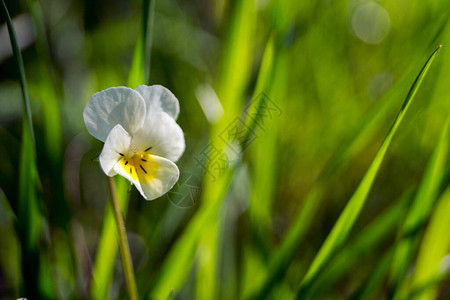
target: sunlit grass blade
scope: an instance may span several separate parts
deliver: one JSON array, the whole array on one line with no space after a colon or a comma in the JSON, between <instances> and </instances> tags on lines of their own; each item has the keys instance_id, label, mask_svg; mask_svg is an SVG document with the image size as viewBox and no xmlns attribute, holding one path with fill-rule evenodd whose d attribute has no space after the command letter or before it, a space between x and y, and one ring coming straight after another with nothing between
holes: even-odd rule
<instances>
[{"instance_id":1,"label":"sunlit grass blade","mask_svg":"<svg viewBox=\"0 0 450 300\"><path fill-rule=\"evenodd\" d=\"M110 205L106 206L102 231L100 238L93 270L93 278L91 282L90 294L93 299L106 299L109 289L113 276L114 264L117 252L117 241L115 220ZM133 59L128 79L127 86L134 88L140 85L149 83L150 71L150 62L154 16L154 10L155 0L143 0L142 21L142 25L138 37ZM128 208L129 201L128 184L124 178L118 177L115 180L118 199L125 218Z\"/></svg>"},{"instance_id":2,"label":"sunlit grass blade","mask_svg":"<svg viewBox=\"0 0 450 300\"><path fill-rule=\"evenodd\" d=\"M242 268L246 274L253 274L256 267L260 271L256 274L261 275L260 267L266 262L257 261L266 255L267 251L267 244L270 240L270 225L271 217L269 211L271 206L272 194L271 192L264 194L264 191L272 190L272 182L269 178L273 176L274 172L266 172L257 168L269 169L273 168L272 160L274 145L267 142L267 135L258 127L264 123L270 123L263 119L269 99L268 93L271 87L274 70L275 42L275 34L273 31L266 45L261 62L256 85L251 102L246 112L245 127L246 133L241 143L241 149L247 150L248 147L250 151L246 152L250 160L256 159L251 155L255 148L266 148L266 156L265 160L268 164L254 164L253 172L251 183L254 188L251 188L249 212L250 219L261 255L252 258L248 257L244 258L245 263ZM252 287L255 282L255 276L247 277L242 278L242 285L244 288L244 292ZM259 137L257 145L249 146L255 142L255 137ZM246 251L244 255L253 255L257 253ZM274 122L264 125L271 126L271 132L275 132L272 127ZM264 135L265 139L261 140L261 133ZM261 181L265 181L264 185ZM255 262L258 266L254 266Z\"/></svg>"},{"instance_id":3,"label":"sunlit grass blade","mask_svg":"<svg viewBox=\"0 0 450 300\"><path fill-rule=\"evenodd\" d=\"M205 231L212 222L217 221L218 208L218 204L212 203L206 205L202 205L181 236L177 240L175 244L166 256L156 283L149 292L147 298L152 299L158 299L166 297L167 293L173 288L176 293L180 288L183 282L188 274L193 262L196 253L200 235ZM217 199L221 200L225 195L230 182L231 182L232 172L228 172L224 175L229 179L226 181L224 180L222 185L217 187L222 194L216 195Z\"/></svg>"},{"instance_id":4,"label":"sunlit grass blade","mask_svg":"<svg viewBox=\"0 0 450 300\"><path fill-rule=\"evenodd\" d=\"M435 283L439 282L440 277L442 277L440 265L443 259L450 249L450 237L448 234L448 228L450 228L450 218L448 217L450 214L450 188L447 188L437 205L421 244L417 261L412 280L411 292L410 296L412 297L412 292L416 289L427 284L429 282L436 281ZM423 293L415 299L427 300L436 299L437 293L437 286L432 284L427 286Z\"/></svg>"},{"instance_id":5,"label":"sunlit grass blade","mask_svg":"<svg viewBox=\"0 0 450 300\"><path fill-rule=\"evenodd\" d=\"M220 241L220 226L213 225L219 221L218 214L221 203L226 194L231 182L233 171L227 166L219 173L213 170L210 165L205 175L201 206L182 234L171 249L162 265L156 284L150 292L149 298L165 298L167 294L173 287L176 295L182 285L193 263L197 250L201 249L204 259L219 257L217 246ZM252 52L255 17L255 10L253 1L234 1L232 7L230 25L226 41L222 50L221 67L217 78L216 91L224 110L224 114L220 120L212 126L210 133L210 140L209 144L223 154L229 141L223 138L225 129L239 116L243 101L244 92L249 80L252 60ZM203 299L214 299L217 294L217 261L206 264L199 262L199 266L203 268L197 272L203 276L196 289L196 298ZM200 285L209 288L204 290ZM212 157L215 153L207 153ZM209 236L204 235L209 232ZM210 230L212 226L214 230Z\"/></svg>"},{"instance_id":6,"label":"sunlit grass blade","mask_svg":"<svg viewBox=\"0 0 450 300\"><path fill-rule=\"evenodd\" d=\"M64 192L62 178L62 161L63 157L62 140L62 128L59 93L57 86L55 74L55 69L52 62L51 52L46 30L44 16L41 5L38 0L28 0L27 4L33 20L36 37L36 47L39 72L40 76L38 82L34 84L34 88L30 88L30 94L39 99L41 113L44 131L45 151L45 157L47 167L44 171L48 172L50 179L53 184L52 188L45 191L49 194L50 202L50 209L61 213L50 215L50 222L67 230L70 217L69 209L66 201L64 201Z\"/></svg>"},{"instance_id":7,"label":"sunlit grass blade","mask_svg":"<svg viewBox=\"0 0 450 300\"><path fill-rule=\"evenodd\" d=\"M395 290L395 297L399 299L407 297L407 281L403 278L412 260L418 244L419 238L416 233L421 231L433 208L440 186L443 177L448 154L449 140L447 123L444 129L438 144L429 163L411 208L403 225L400 231L400 237L395 252L390 277L390 285ZM421 255L418 259L418 264L415 273L414 283L418 285L429 279L437 272L439 261L442 257L438 256L445 253L449 245L446 244L445 239L446 234L439 235L443 233L437 230L434 223L422 245ZM437 209L435 213L441 213Z\"/></svg>"},{"instance_id":8,"label":"sunlit grass blade","mask_svg":"<svg viewBox=\"0 0 450 300\"><path fill-rule=\"evenodd\" d=\"M249 214L254 236L259 254L260 266L247 264L245 273L252 274L243 284L242 296L247 297L263 286L266 287L263 282L269 271L260 268L267 265L267 261L271 256L269 254L272 242L273 232L272 228L275 194L279 173L279 141L281 124L281 118L283 117L289 72L289 53L282 41L285 32L273 31L266 46L253 98L254 103L250 105L247 115L246 126L249 133L244 140L243 150L248 148L248 158L251 168L251 189ZM249 262L256 262L255 258L248 258Z\"/></svg>"},{"instance_id":9,"label":"sunlit grass blade","mask_svg":"<svg viewBox=\"0 0 450 300\"><path fill-rule=\"evenodd\" d=\"M52 166L61 160L62 144L62 133L60 107L58 99L58 94L56 86L54 69L51 61L51 57L42 9L39 1L29 0L27 3L33 19L37 38L36 48L40 59L39 69L41 69L40 74L39 91L38 89L39 97L42 108L46 142L46 150L48 153L49 159L54 158L50 162Z\"/></svg>"},{"instance_id":10,"label":"sunlit grass blade","mask_svg":"<svg viewBox=\"0 0 450 300\"><path fill-rule=\"evenodd\" d=\"M367 198L382 162L393 137L401 123L410 105L411 101L414 97L424 78L436 54L441 47L438 47L429 58L418 75L407 95L405 100L395 120L384 141L376 155L364 177L353 195L348 202L346 206L312 263L301 283L297 298L301 299L307 296L307 293L311 285L316 279L318 275L336 252L343 245L359 214Z\"/></svg>"},{"instance_id":11,"label":"sunlit grass blade","mask_svg":"<svg viewBox=\"0 0 450 300\"><path fill-rule=\"evenodd\" d=\"M143 0L142 15L142 22L135 49L128 80L128 86L134 88L142 84L149 85L150 72L151 54L153 30L154 18L155 0Z\"/></svg>"},{"instance_id":12,"label":"sunlit grass blade","mask_svg":"<svg viewBox=\"0 0 450 300\"><path fill-rule=\"evenodd\" d=\"M222 51L221 68L217 77L216 87L217 95L222 105L224 113L221 119L211 127L210 136L210 143L224 155L230 155L232 151L238 152L242 150L233 149L233 143L239 143L230 133L230 128L239 123L237 119L243 106L245 90L249 81L253 54L252 50L255 34L256 18L255 3L251 1L231 1L229 4L231 8L231 17L229 25L229 31ZM217 218L209 218L198 246L204 255L199 258L211 258L210 262L206 264L199 263L198 275L202 276L202 280L197 282L195 297L199 299L212 299L220 297L218 277L220 273L219 265L223 250L220 246L223 240L223 227L225 223L218 213L222 202L229 189L234 171L231 166L226 165L224 174L217 174L215 181L207 175L204 179L203 199L205 206L211 206L213 211L212 215ZM217 154L210 150L208 154L212 160ZM212 165L207 167L211 170Z\"/></svg>"},{"instance_id":13,"label":"sunlit grass blade","mask_svg":"<svg viewBox=\"0 0 450 300\"><path fill-rule=\"evenodd\" d=\"M421 297L426 296L427 296L427 293L436 289L436 287L443 286L444 286L446 281L450 278L450 272L447 267L442 267L442 270L435 276L431 279L426 282L422 283L421 285L416 287L409 292L408 299L421 299ZM441 294L438 292L435 293L438 295L432 298L426 298L429 299L437 299L444 298L439 296ZM445 289L444 292L443 292L447 297L447 294L445 294ZM445 265L444 261L442 265Z\"/></svg>"},{"instance_id":14,"label":"sunlit grass blade","mask_svg":"<svg viewBox=\"0 0 450 300\"><path fill-rule=\"evenodd\" d=\"M349 139L343 143L343 146L332 156L324 167L318 179L311 188L303 201L304 203L300 211L298 216L290 227L281 245L271 256L269 264L269 270L262 281L260 285L254 283L252 295L257 299L265 298L274 286L282 280L295 254L302 245L301 241L304 237L312 223L317 210L320 206L322 197L325 194L330 183L334 178L341 176L342 170L350 163L352 158L366 146L370 142L377 131L381 128L383 123L397 103L394 99L400 96L408 86L406 85L412 78L408 75L401 79L383 98L379 100L376 106L368 112L354 128L352 134L349 134Z\"/></svg>"},{"instance_id":15,"label":"sunlit grass blade","mask_svg":"<svg viewBox=\"0 0 450 300\"><path fill-rule=\"evenodd\" d=\"M269 241L270 237L267 233L270 229L271 215L270 213L273 190L273 184L276 142L277 134L277 124L272 120L263 119L267 111L270 91L272 83L274 64L274 48L275 36L273 32L267 43L260 68L256 86L253 97L247 112L246 124L247 134L244 138L241 144L244 150L250 147L249 157L254 162L252 170L252 185L249 210L250 218L257 237L261 245L261 251L266 252L263 245ZM264 124L265 131L258 127ZM265 160L264 164L256 163ZM261 160L261 156L265 157Z\"/></svg>"}]
</instances>

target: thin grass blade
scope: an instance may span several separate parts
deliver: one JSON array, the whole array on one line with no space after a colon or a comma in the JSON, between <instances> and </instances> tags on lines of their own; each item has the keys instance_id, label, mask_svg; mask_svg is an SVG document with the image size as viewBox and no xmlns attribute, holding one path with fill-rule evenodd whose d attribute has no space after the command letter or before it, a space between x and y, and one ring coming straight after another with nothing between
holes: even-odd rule
<instances>
[{"instance_id":1,"label":"thin grass blade","mask_svg":"<svg viewBox=\"0 0 450 300\"><path fill-rule=\"evenodd\" d=\"M40 207L39 189L40 185L39 177L36 164L36 148L30 104L24 67L21 53L19 49L15 32L8 10L3 0L1 0L2 10L6 20L14 57L20 75L19 79L22 93L24 111L22 120L22 138L20 158L18 186L19 191L17 221L16 225L20 240L22 251L22 272L25 276L22 289L26 291L28 296L38 298L52 295L47 295L36 279L39 278L39 272L47 265L44 263L40 264L39 253L38 247L42 232L42 219ZM28 266L33 266L33 268L28 268Z\"/></svg>"},{"instance_id":2,"label":"thin grass blade","mask_svg":"<svg viewBox=\"0 0 450 300\"><path fill-rule=\"evenodd\" d=\"M253 288L250 298L255 299L262 299L267 296L274 286L282 280L295 254L301 246L301 242L313 221L317 210L320 206L321 200L328 187L331 180L340 176L339 172L343 169L350 163L352 158L359 152L370 142L377 131L381 128L383 123L397 103L394 98L400 97L407 85L414 78L408 75L401 79L398 84L389 91L383 98L379 100L375 108L369 111L354 128L353 133L349 135L349 139L343 143L344 147L337 150L324 167L318 179L307 194L298 216L295 220L293 225L289 229L281 245L271 256L269 264L269 270L262 281L258 288Z\"/></svg>"},{"instance_id":3,"label":"thin grass blade","mask_svg":"<svg viewBox=\"0 0 450 300\"><path fill-rule=\"evenodd\" d=\"M29 131L29 135L31 139L34 153L36 152L35 147L35 138L32 119L31 108L28 92L26 78L25 73L22 56L17 40L15 32L9 13L5 4L3 0L1 0L2 4L2 11L5 17L10 39L14 57L17 66L19 70L19 77L23 99L24 115L24 119Z\"/></svg>"},{"instance_id":4,"label":"thin grass blade","mask_svg":"<svg viewBox=\"0 0 450 300\"><path fill-rule=\"evenodd\" d=\"M353 195L350 199L342 213L314 259L307 273L301 283L297 298L302 299L307 296L307 292L312 284L316 279L318 275L336 252L344 243L366 200L388 148L408 109L412 100L416 94L434 58L441 46L439 46L432 54L427 61L418 75L407 95L405 100L394 122L385 139L360 184Z\"/></svg>"}]
</instances>

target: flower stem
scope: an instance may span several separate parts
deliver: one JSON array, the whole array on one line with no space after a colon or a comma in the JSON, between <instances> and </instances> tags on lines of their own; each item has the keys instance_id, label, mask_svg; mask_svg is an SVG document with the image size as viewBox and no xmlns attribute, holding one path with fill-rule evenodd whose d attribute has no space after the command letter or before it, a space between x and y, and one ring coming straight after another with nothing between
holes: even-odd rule
<instances>
[{"instance_id":1,"label":"flower stem","mask_svg":"<svg viewBox=\"0 0 450 300\"><path fill-rule=\"evenodd\" d=\"M110 194L110 198L119 235L119 247L121 258L122 265L125 278L128 295L130 300L138 300L138 295L134 273L132 263L126 232L124 220L118 200L114 178L108 176L108 186Z\"/></svg>"}]
</instances>

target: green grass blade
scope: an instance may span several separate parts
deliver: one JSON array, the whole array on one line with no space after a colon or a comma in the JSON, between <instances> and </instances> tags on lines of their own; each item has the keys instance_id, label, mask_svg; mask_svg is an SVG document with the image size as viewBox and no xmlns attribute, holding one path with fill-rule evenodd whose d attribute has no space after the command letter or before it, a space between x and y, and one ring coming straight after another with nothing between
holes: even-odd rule
<instances>
[{"instance_id":1,"label":"green grass blade","mask_svg":"<svg viewBox=\"0 0 450 300\"><path fill-rule=\"evenodd\" d=\"M36 43L36 47L40 62L39 67L40 69L39 96L43 118L45 132L46 146L50 162L53 166L59 162L62 158L62 133L60 107L58 97L58 93L56 89L55 74L51 59L51 54L46 31L44 18L42 9L39 1L33 0L28 0L27 3L33 19L37 38Z\"/></svg>"},{"instance_id":2,"label":"green grass blade","mask_svg":"<svg viewBox=\"0 0 450 300\"><path fill-rule=\"evenodd\" d=\"M154 18L155 0L143 0L142 17L141 29L138 37L135 49L127 84L129 87L134 88L142 84L149 85L152 41Z\"/></svg>"},{"instance_id":3,"label":"green grass blade","mask_svg":"<svg viewBox=\"0 0 450 300\"><path fill-rule=\"evenodd\" d=\"M439 272L439 274L426 282L421 284L421 285L416 287L409 292L408 299L419 299L424 296L428 296L427 293L431 291L432 291L437 288L436 287L444 285L446 281L450 278L450 271L448 271L448 268L443 268L443 270ZM432 298L426 298L429 299L439 299L443 298L439 296L439 292L436 292L436 296Z\"/></svg>"},{"instance_id":4,"label":"green grass blade","mask_svg":"<svg viewBox=\"0 0 450 300\"><path fill-rule=\"evenodd\" d=\"M304 203L294 223L289 229L280 247L271 255L271 259L269 265L269 271L265 276L259 288L254 287L258 285L253 285L253 290L252 295L257 294L256 298L259 299L269 294L270 290L279 282L282 280L295 254L301 246L301 241L307 232L321 203L321 199L326 191L330 181L341 176L339 172L343 169L350 163L352 158L366 146L373 138L375 134L380 128L396 104L395 98L400 96L402 91L407 88L407 83L411 76L408 75L401 79L397 85L382 99L378 101L378 104L363 117L360 122L356 125L353 133L349 135L352 138L343 143L344 147L340 148L329 160L329 161L324 167L321 175L311 188L304 199Z\"/></svg>"},{"instance_id":5,"label":"green grass blade","mask_svg":"<svg viewBox=\"0 0 450 300\"><path fill-rule=\"evenodd\" d=\"M142 35L145 41L143 44L144 49L142 50L144 53L144 83L148 85L150 81L151 55L152 41L154 20L155 0L144 0L143 11L143 30Z\"/></svg>"},{"instance_id":6,"label":"green grass blade","mask_svg":"<svg viewBox=\"0 0 450 300\"><path fill-rule=\"evenodd\" d=\"M51 58L51 54L45 26L45 22L42 9L39 1L33 0L28 0L27 3L32 16L36 34L36 48L38 55L40 73L38 85L37 93L41 107L44 130L45 143L47 159L53 172L52 179L56 181L62 172L60 166L62 158L62 132L60 106L54 69ZM58 198L59 202L64 202L60 199L63 195L63 191L57 191L60 193L54 198ZM61 217L61 222L66 222L69 218L63 213ZM53 208L63 212L69 209L66 207L57 207ZM62 182L57 185L62 185Z\"/></svg>"},{"instance_id":7,"label":"green grass blade","mask_svg":"<svg viewBox=\"0 0 450 300\"><path fill-rule=\"evenodd\" d=\"M450 218L448 217L450 214L450 188L447 189L440 199L434 212L420 247L419 253L413 277L411 291L422 286L433 280L437 281L441 276L439 268L441 260L448 252L450 248L450 237L448 234L448 228L450 228ZM427 286L427 289L416 299L427 300L436 299L438 292L435 285Z\"/></svg>"},{"instance_id":8,"label":"green grass blade","mask_svg":"<svg viewBox=\"0 0 450 300\"><path fill-rule=\"evenodd\" d=\"M48 260L43 260L56 268L60 267L60 271L54 273L58 292L64 291L68 294L74 294L77 289L75 285L76 272L74 273L75 257L69 246L73 242L70 238L70 229L71 212L65 196L63 177L63 144L60 102L61 96L59 92L54 68L45 24L44 15L40 2L36 0L27 0L27 5L32 17L35 29L36 41L35 47L37 55L36 59L40 77L30 83L30 95L39 100L43 132L43 152L40 162L47 167L41 170L44 184L43 189L46 196L46 202L49 211L59 213L50 213L48 217L49 226L53 228L51 232L51 246L48 250L52 252ZM47 289L51 292L55 289Z\"/></svg>"},{"instance_id":9,"label":"green grass blade","mask_svg":"<svg viewBox=\"0 0 450 300\"><path fill-rule=\"evenodd\" d=\"M225 168L223 174L205 174L201 206L182 234L178 239L166 257L157 280L148 297L158 299L166 297L167 293L173 288L176 294L182 285L191 268L196 253L199 248L205 257L217 258L217 245L220 241L220 226L213 226L218 220L218 214L221 203L230 185L233 174L233 169ZM222 50L221 67L217 78L216 91L224 110L224 114L220 121L213 125L210 132L210 142L220 153L224 153L228 141L224 141L220 136L227 127L239 116L243 101L244 92L249 80L249 76L251 68L255 15L254 3L250 1L234 1L233 6L230 27L225 44ZM199 262L203 268L197 272L204 275L199 284L210 287L207 291L199 286L196 287L196 297L200 299L214 299L217 294L217 263L204 264ZM208 237L202 240L205 232L211 233Z\"/></svg>"},{"instance_id":10,"label":"green grass blade","mask_svg":"<svg viewBox=\"0 0 450 300\"><path fill-rule=\"evenodd\" d=\"M255 33L256 18L255 3L251 1L231 1L231 17L229 30L225 45L222 51L221 69L218 75L216 86L217 95L223 107L224 113L222 117L217 123L213 124L210 133L210 143L222 153L231 153L230 144L238 142L229 133L229 126L234 126L241 111L243 104L245 90L249 81L249 77L251 70L253 54L252 50ZM217 179L213 180L207 175L204 179L203 200L207 206L211 206L213 211L212 215L218 218L208 217L208 222L201 233L203 236L199 239L198 249L200 249L205 257L212 258L210 263L199 263L198 275L203 279L197 282L195 296L199 299L213 299L221 296L218 289L219 283L218 277L220 273L219 264L222 250L220 246L223 239L223 227L225 223L218 213L223 199L229 189L234 171L227 164L224 176L217 173ZM216 155L213 150L208 154L211 159Z\"/></svg>"},{"instance_id":11,"label":"green grass blade","mask_svg":"<svg viewBox=\"0 0 450 300\"><path fill-rule=\"evenodd\" d=\"M42 240L44 232L44 220L41 213L41 207L40 182L32 143L30 133L26 125L25 117L23 118L22 139L22 144L20 157L19 176L19 191L17 221L17 232L19 233L22 252L22 272L24 279L22 289L26 295L29 295L35 298L51 299L56 297L57 289L54 280L54 275L52 272L52 264L48 259L42 260L43 256L48 257L48 253L49 249L42 244ZM45 276L40 276L45 273Z\"/></svg>"},{"instance_id":12,"label":"green grass blade","mask_svg":"<svg viewBox=\"0 0 450 300\"><path fill-rule=\"evenodd\" d=\"M36 150L30 103L29 99L25 72L21 53L18 46L14 29L6 6L3 0L1 0L2 10L5 17L15 60L20 75L19 79L22 93L24 108L22 127L22 139L19 170L19 189L17 221L17 231L19 234L22 251L22 274L24 274L23 290L31 297L40 298L45 294L36 279L39 278L39 273L44 266L40 263L38 246L42 232L42 224L38 189L40 185L36 162ZM28 268L28 266L33 266L33 268Z\"/></svg>"},{"instance_id":13,"label":"green grass blade","mask_svg":"<svg viewBox=\"0 0 450 300\"><path fill-rule=\"evenodd\" d=\"M169 291L173 288L176 294L188 274L193 262L197 249L200 236L205 232L209 225L217 221L218 208L218 204L211 201L201 207L189 224L183 233L178 239L166 257L155 285L147 296L147 299L161 299L165 297ZM223 180L221 185L216 188L223 194L216 194L216 198L208 200L220 201L225 195L232 177L232 172L228 172L223 176L227 176L228 181Z\"/></svg>"},{"instance_id":14,"label":"green grass blade","mask_svg":"<svg viewBox=\"0 0 450 300\"><path fill-rule=\"evenodd\" d=\"M274 171L276 141L278 128L273 120L262 120L265 113L263 110L267 107L268 94L270 94L274 64L274 34L272 34L266 46L261 65L253 98L255 101L249 108L246 121L248 127L247 134L242 143L242 149L246 149L253 137L250 133L258 134L258 138L254 141L254 145L249 149L252 151L251 160L255 162L252 169L252 192L250 198L249 214L257 235L260 241L268 241L267 234L262 233L270 230L270 223L271 217L270 213L273 190L273 181ZM264 123L266 131L258 130L257 126ZM255 163L259 161L264 161L267 163L261 164Z\"/></svg>"},{"instance_id":15,"label":"green grass blade","mask_svg":"<svg viewBox=\"0 0 450 300\"><path fill-rule=\"evenodd\" d=\"M307 233L317 211L321 204L321 199L326 191L329 184L334 178L338 178L342 169L350 163L352 158L366 146L373 138L397 103L394 98L400 97L403 92L408 86L408 82L412 80L413 76L407 75L402 78L397 85L390 90L383 98L379 100L375 107L368 112L354 128L353 133L349 135L349 139L343 143L344 147L338 149L325 166L320 176L305 197L303 205L293 225L289 228L281 245L271 256L268 273L264 277L262 282L258 288L253 288L252 298L261 299L267 296L274 286L282 280L290 264L296 253L302 244L301 242L306 233Z\"/></svg>"},{"instance_id":16,"label":"green grass blade","mask_svg":"<svg viewBox=\"0 0 450 300\"><path fill-rule=\"evenodd\" d=\"M390 283L391 289L396 289L395 297L403 299L406 295L406 283L404 279L404 275L409 267L418 243L418 237L415 233L419 232L424 225L432 210L444 175L445 165L447 160L449 143L448 130L448 123L442 133L441 137L429 163L423 179L407 217L400 231L400 240L397 245L394 256L395 264L392 265L390 277ZM422 283L422 279L428 279L425 274L429 274L428 268L433 269L437 268L436 263L429 265L423 265L423 263L430 263L426 254L422 254L420 269L424 274L415 276L418 283ZM434 252L430 252L431 260L435 259ZM435 250L439 252L439 248L437 244ZM435 237L437 243L439 243L439 238ZM430 240L426 243L432 243ZM433 240L433 237L428 238Z\"/></svg>"},{"instance_id":17,"label":"green grass blade","mask_svg":"<svg viewBox=\"0 0 450 300\"><path fill-rule=\"evenodd\" d=\"M407 95L405 100L394 122L385 139L360 184L346 206L312 263L307 273L301 283L297 298L302 300L310 286L315 280L320 271L323 269L330 259L344 243L366 200L384 157L395 133L400 125L409 106L424 78L436 54L441 47L438 47L429 58L418 75Z\"/></svg>"},{"instance_id":18,"label":"green grass blade","mask_svg":"<svg viewBox=\"0 0 450 300\"><path fill-rule=\"evenodd\" d=\"M26 126L28 127L30 137L32 142L32 146L35 153L35 138L34 134L30 102L27 87L25 72L22 57L17 41L15 32L9 13L5 4L3 0L1 0L2 4L2 10L5 18L9 34L14 57L16 64L19 69L19 77L23 99L24 109L24 114L26 122Z\"/></svg>"}]
</instances>

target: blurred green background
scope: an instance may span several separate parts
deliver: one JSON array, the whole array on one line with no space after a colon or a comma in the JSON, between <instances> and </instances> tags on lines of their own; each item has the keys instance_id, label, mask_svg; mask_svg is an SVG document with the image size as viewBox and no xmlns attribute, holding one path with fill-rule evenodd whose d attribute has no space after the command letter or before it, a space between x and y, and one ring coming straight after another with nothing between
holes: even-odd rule
<instances>
[{"instance_id":1,"label":"blurred green background","mask_svg":"<svg viewBox=\"0 0 450 300\"><path fill-rule=\"evenodd\" d=\"M34 153L24 116L20 76L3 15L0 22L0 299L127 299L105 177L96 159L103 145L88 134L81 114L91 94L110 87L125 85L135 89L139 84L160 84L170 89L180 101L179 123L185 134L186 151L178 163L182 176L173 191L155 201L146 202L134 188L117 179L140 297L146 299L391 299L445 299L450 297L450 189L450 165L448 161L450 95L450 4L447 0L413 1L304 1L250 0L142 1L6 0L22 53L36 141ZM416 77L437 46L442 45L407 112L392 139L385 155L378 152ZM370 167L377 153L382 161L360 202L360 209L347 205ZM326 256L315 272L310 266L333 227L338 234ZM340 215L347 229L335 225ZM341 214L346 206L352 217Z\"/></svg>"}]
</instances>

